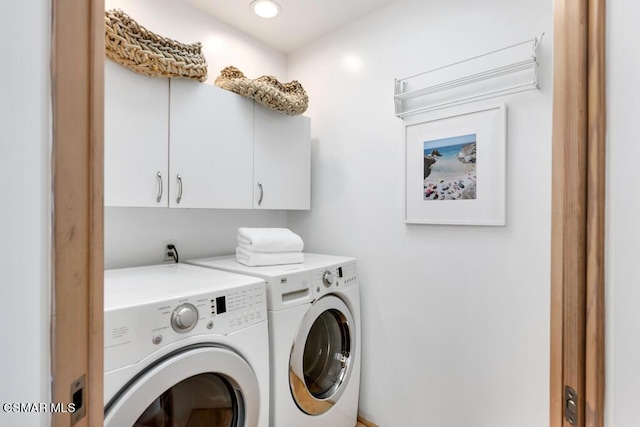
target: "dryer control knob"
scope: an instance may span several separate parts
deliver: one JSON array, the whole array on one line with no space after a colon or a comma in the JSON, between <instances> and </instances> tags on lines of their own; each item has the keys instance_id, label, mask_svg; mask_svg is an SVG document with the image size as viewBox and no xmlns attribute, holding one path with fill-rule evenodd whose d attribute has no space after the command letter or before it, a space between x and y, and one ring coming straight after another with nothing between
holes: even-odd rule
<instances>
[{"instance_id":1,"label":"dryer control knob","mask_svg":"<svg viewBox=\"0 0 640 427\"><path fill-rule=\"evenodd\" d=\"M197 322L198 314L196 307L191 304L186 303L179 306L173 311L171 320L171 324L173 328L176 332L183 333L187 332L194 328Z\"/></svg>"},{"instance_id":2,"label":"dryer control knob","mask_svg":"<svg viewBox=\"0 0 640 427\"><path fill-rule=\"evenodd\" d=\"M323 273L322 277L322 281L325 287L329 287L333 284L334 278L333 274L331 271L327 270L326 269Z\"/></svg>"}]
</instances>

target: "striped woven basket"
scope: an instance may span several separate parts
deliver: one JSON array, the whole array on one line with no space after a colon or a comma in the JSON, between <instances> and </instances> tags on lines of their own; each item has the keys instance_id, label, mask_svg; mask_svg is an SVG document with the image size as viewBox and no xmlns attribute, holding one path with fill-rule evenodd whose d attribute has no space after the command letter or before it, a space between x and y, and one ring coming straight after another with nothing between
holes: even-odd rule
<instances>
[{"instance_id":1,"label":"striped woven basket","mask_svg":"<svg viewBox=\"0 0 640 427\"><path fill-rule=\"evenodd\" d=\"M207 63L201 52L201 43L184 44L158 35L141 26L121 10L113 9L105 12L105 47L107 56L122 65L138 73L155 77L179 77L204 81L207 77Z\"/></svg>"},{"instance_id":2,"label":"striped woven basket","mask_svg":"<svg viewBox=\"0 0 640 427\"><path fill-rule=\"evenodd\" d=\"M252 99L268 108L275 110L288 115L299 115L305 112L308 106L308 96L301 84L296 80L286 83L280 83L274 76L263 76L252 80L245 77L243 73L235 67L230 66L223 69L215 81L215 85L222 88Z\"/></svg>"}]
</instances>

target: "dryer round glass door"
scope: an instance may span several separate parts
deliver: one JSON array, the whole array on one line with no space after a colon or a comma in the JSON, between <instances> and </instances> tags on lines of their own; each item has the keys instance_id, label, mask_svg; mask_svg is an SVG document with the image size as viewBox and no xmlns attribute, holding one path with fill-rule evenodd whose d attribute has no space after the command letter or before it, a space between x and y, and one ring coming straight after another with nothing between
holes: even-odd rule
<instances>
[{"instance_id":1,"label":"dryer round glass door","mask_svg":"<svg viewBox=\"0 0 640 427\"><path fill-rule=\"evenodd\" d=\"M259 414L259 389L258 382L251 368L243 358L227 349L206 345L196 345L171 354L146 369L124 387L105 407L105 427L141 426L150 427L180 426L241 427L257 425Z\"/></svg>"},{"instance_id":2,"label":"dryer round glass door","mask_svg":"<svg viewBox=\"0 0 640 427\"><path fill-rule=\"evenodd\" d=\"M151 403L133 425L133 427L162 426L209 426L232 427L238 425L238 399L230 383L223 377L217 374L207 373L196 375L180 382L167 390Z\"/></svg>"},{"instance_id":3,"label":"dryer round glass door","mask_svg":"<svg viewBox=\"0 0 640 427\"><path fill-rule=\"evenodd\" d=\"M345 388L352 370L355 348L355 327L353 317L348 307L340 298L331 295L324 297L312 304L302 321L291 353L289 371L291 392L298 407L308 414L317 415L326 412L337 402Z\"/></svg>"}]
</instances>

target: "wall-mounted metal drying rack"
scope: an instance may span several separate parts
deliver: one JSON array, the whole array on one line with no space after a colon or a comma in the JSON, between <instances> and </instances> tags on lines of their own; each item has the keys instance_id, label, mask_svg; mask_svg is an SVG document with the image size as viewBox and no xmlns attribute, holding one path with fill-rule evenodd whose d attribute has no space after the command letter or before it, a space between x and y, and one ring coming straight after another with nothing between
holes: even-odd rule
<instances>
[{"instance_id":1,"label":"wall-mounted metal drying rack","mask_svg":"<svg viewBox=\"0 0 640 427\"><path fill-rule=\"evenodd\" d=\"M535 38L411 76L395 80L394 100L396 117L402 118L411 115L464 104L532 90L539 90L537 50L544 36L544 32L540 38Z\"/></svg>"}]
</instances>

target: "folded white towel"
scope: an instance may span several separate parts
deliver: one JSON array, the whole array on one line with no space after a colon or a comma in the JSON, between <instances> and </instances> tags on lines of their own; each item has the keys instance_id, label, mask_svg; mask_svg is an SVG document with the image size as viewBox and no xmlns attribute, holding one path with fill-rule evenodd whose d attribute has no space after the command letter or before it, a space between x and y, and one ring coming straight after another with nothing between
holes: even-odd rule
<instances>
[{"instance_id":1,"label":"folded white towel","mask_svg":"<svg viewBox=\"0 0 640 427\"><path fill-rule=\"evenodd\" d=\"M247 249L253 252L302 252L304 244L300 236L285 228L239 228L237 237L239 246Z\"/></svg>"},{"instance_id":2,"label":"folded white towel","mask_svg":"<svg viewBox=\"0 0 640 427\"><path fill-rule=\"evenodd\" d=\"M236 260L240 263L249 266L264 266L302 263L304 260L304 254L301 252L278 252L274 253L256 252L249 251L243 248L237 247L236 250Z\"/></svg>"}]
</instances>

